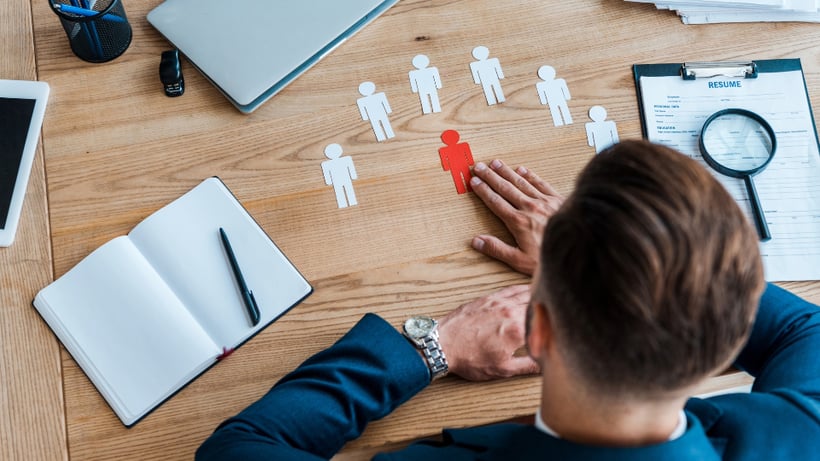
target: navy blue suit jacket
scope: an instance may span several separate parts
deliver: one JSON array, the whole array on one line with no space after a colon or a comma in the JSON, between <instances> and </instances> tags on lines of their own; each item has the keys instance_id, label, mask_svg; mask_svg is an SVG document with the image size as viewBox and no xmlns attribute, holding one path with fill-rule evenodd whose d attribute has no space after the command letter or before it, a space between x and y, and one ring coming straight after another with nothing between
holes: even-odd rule
<instances>
[{"instance_id":1,"label":"navy blue suit jacket","mask_svg":"<svg viewBox=\"0 0 820 461\"><path fill-rule=\"evenodd\" d=\"M805 460L820 459L820 308L770 284L764 295L751 337L735 363L756 377L752 393L689 400L686 407L688 427L684 435L673 441L639 448L612 448L582 445L552 437L528 425L502 424L443 432L443 441L414 443L402 451L378 455L375 460L509 460L528 459L557 460ZM331 458L347 441L357 438L369 422L383 417L428 385L431 376L417 352L391 325L370 313L333 346L312 357L274 386L264 397L221 425L197 452L197 460L314 460Z\"/></svg>"}]
</instances>

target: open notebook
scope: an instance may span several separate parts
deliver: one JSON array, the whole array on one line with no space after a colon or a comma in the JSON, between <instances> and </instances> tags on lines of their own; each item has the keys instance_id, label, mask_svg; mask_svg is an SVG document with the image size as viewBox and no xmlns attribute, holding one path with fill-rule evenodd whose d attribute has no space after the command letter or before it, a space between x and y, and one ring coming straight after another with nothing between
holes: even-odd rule
<instances>
[{"instance_id":1,"label":"open notebook","mask_svg":"<svg viewBox=\"0 0 820 461\"><path fill-rule=\"evenodd\" d=\"M39 292L34 299L35 307L126 426L131 426L219 360L225 353L239 346L309 295L312 287L218 178L209 178L180 198L146 218L127 235L113 239L93 252L60 278ZM217 230L222 227L226 230L248 286L254 292L262 320L253 328Z\"/></svg>"}]
</instances>

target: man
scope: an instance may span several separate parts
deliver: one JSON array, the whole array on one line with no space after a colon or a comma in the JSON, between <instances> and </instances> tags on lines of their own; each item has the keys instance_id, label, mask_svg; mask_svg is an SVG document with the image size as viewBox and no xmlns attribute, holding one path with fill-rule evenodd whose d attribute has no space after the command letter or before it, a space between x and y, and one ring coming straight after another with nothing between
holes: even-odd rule
<instances>
[{"instance_id":1,"label":"man","mask_svg":"<svg viewBox=\"0 0 820 461\"><path fill-rule=\"evenodd\" d=\"M755 233L732 199L712 176L691 159L664 147L636 141L617 144L595 157L580 175L575 190L564 202L547 183L526 169L513 170L498 161L475 165L473 189L506 224L516 241L515 248L492 236L476 236L473 247L535 277L530 290L512 287L462 306L441 320L438 343L429 331L420 349L380 318L369 314L332 347L307 360L256 403L221 425L199 450L198 459L326 459L362 432L369 421L382 417L429 384L431 377L443 373L442 350L451 372L472 380L534 372L540 366L543 385L535 426L509 424L445 431L441 442L418 442L399 452L376 456L380 460L544 459L567 460L797 460L820 459L820 309L775 286L765 287ZM697 384L733 362L757 377L751 394L725 395L704 400L688 398ZM526 341L532 359L517 357L512 353ZM410 323L410 334L425 327L424 322ZM530 301L525 323L521 307Z\"/></svg>"}]
</instances>

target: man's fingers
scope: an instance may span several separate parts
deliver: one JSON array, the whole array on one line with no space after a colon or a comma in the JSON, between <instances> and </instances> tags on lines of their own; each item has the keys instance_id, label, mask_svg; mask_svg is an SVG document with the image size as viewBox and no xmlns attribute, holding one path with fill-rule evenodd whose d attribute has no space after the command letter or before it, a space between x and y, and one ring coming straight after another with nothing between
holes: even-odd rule
<instances>
[{"instance_id":1,"label":"man's fingers","mask_svg":"<svg viewBox=\"0 0 820 461\"><path fill-rule=\"evenodd\" d=\"M512 307L519 308L526 308L526 307L530 300L530 286L525 284L519 284L506 287L490 295L510 302Z\"/></svg>"},{"instance_id":2,"label":"man's fingers","mask_svg":"<svg viewBox=\"0 0 820 461\"><path fill-rule=\"evenodd\" d=\"M532 357L526 356L528 357L517 357L513 359L516 363L516 368L521 372L518 374L537 374L541 372L540 367L538 363L531 358Z\"/></svg>"},{"instance_id":3,"label":"man's fingers","mask_svg":"<svg viewBox=\"0 0 820 461\"><path fill-rule=\"evenodd\" d=\"M505 263L517 270L531 275L531 271L527 272L528 260L529 258L518 249L507 244L496 237L488 235L479 235L473 239L472 244L473 248L481 253Z\"/></svg>"},{"instance_id":4,"label":"man's fingers","mask_svg":"<svg viewBox=\"0 0 820 461\"><path fill-rule=\"evenodd\" d=\"M490 168L508 182L515 186L517 189L531 198L540 198L542 195L538 189L527 179L500 160L497 159L490 162Z\"/></svg>"},{"instance_id":5,"label":"man's fingers","mask_svg":"<svg viewBox=\"0 0 820 461\"><path fill-rule=\"evenodd\" d=\"M499 166L491 168L484 164L479 162L473 168L473 174L485 183L489 185L492 190L509 203L516 208L521 208L526 201L531 200L531 196L528 195L512 182L500 175L498 170L505 169L510 169L497 160L492 163L498 162ZM527 181L519 177L525 184ZM530 185L528 186L533 190L536 190Z\"/></svg>"},{"instance_id":6,"label":"man's fingers","mask_svg":"<svg viewBox=\"0 0 820 461\"><path fill-rule=\"evenodd\" d=\"M512 357L507 363L505 373L509 377L523 375L531 375L540 373L540 368L537 362L528 356L524 357Z\"/></svg>"},{"instance_id":7,"label":"man's fingers","mask_svg":"<svg viewBox=\"0 0 820 461\"><path fill-rule=\"evenodd\" d=\"M474 192L496 216L506 223L506 222L517 210L506 198L498 194L491 185L485 182L477 174L471 180L470 184ZM486 171L490 171L488 168Z\"/></svg>"},{"instance_id":8,"label":"man's fingers","mask_svg":"<svg viewBox=\"0 0 820 461\"><path fill-rule=\"evenodd\" d=\"M494 236L488 235L479 235L473 239L472 244L473 248L485 255L506 261L512 257L514 253L518 251L517 249L507 244Z\"/></svg>"},{"instance_id":9,"label":"man's fingers","mask_svg":"<svg viewBox=\"0 0 820 461\"><path fill-rule=\"evenodd\" d=\"M503 298L509 298L515 300L519 300L523 297L528 298L530 289L529 285L523 284L516 285L512 285L504 288L496 292L496 294Z\"/></svg>"},{"instance_id":10,"label":"man's fingers","mask_svg":"<svg viewBox=\"0 0 820 461\"><path fill-rule=\"evenodd\" d=\"M497 301L498 305L508 308L513 318L519 317L523 320L526 310L531 298L529 285L515 285L509 286L487 296Z\"/></svg>"},{"instance_id":11,"label":"man's fingers","mask_svg":"<svg viewBox=\"0 0 820 461\"><path fill-rule=\"evenodd\" d=\"M518 285L523 288L513 296L513 300L517 306L521 306L525 310L531 299L530 286L528 285Z\"/></svg>"},{"instance_id":12,"label":"man's fingers","mask_svg":"<svg viewBox=\"0 0 820 461\"><path fill-rule=\"evenodd\" d=\"M515 172L525 179L542 194L560 197L562 196L546 181L542 179L536 174L524 166L519 166Z\"/></svg>"}]
</instances>

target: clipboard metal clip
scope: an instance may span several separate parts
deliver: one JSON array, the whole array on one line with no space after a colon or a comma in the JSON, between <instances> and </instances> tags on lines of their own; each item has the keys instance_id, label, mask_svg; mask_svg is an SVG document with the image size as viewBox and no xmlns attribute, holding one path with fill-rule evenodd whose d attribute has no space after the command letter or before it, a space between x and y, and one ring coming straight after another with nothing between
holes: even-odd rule
<instances>
[{"instance_id":1,"label":"clipboard metal clip","mask_svg":"<svg viewBox=\"0 0 820 461\"><path fill-rule=\"evenodd\" d=\"M686 62L681 67L681 75L684 80L694 80L697 78L709 78L719 76L731 77L756 78L758 74L757 64L753 61L727 61L723 62Z\"/></svg>"}]
</instances>

